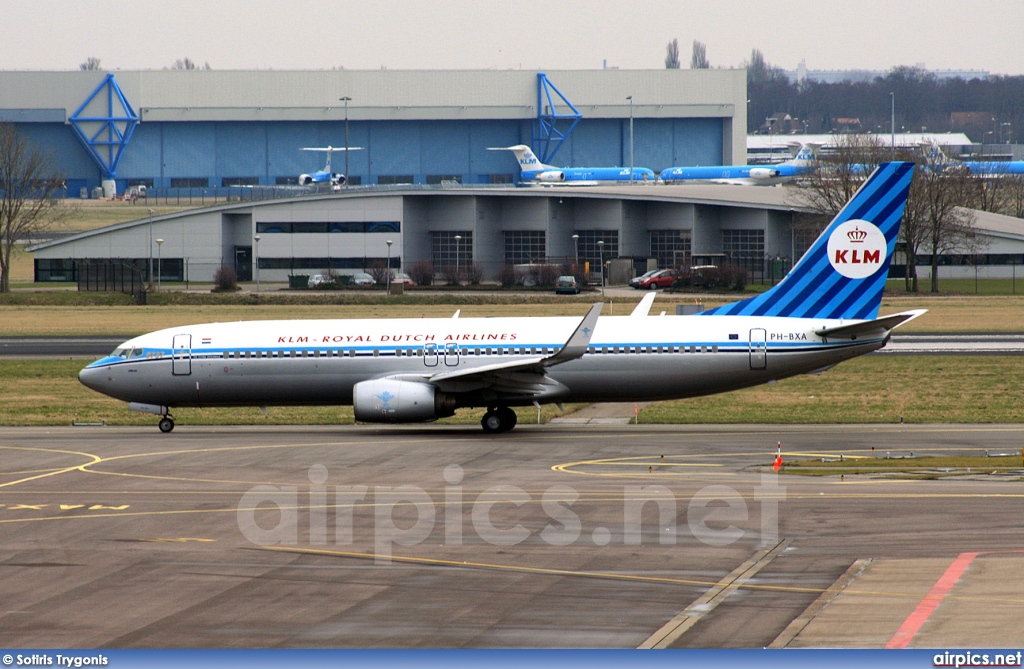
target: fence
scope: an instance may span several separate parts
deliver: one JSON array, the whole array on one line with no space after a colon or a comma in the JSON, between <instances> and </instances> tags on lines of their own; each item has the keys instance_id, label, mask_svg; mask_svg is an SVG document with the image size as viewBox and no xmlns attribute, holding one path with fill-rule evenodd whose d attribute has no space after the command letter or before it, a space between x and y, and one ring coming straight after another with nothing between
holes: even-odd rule
<instances>
[{"instance_id":1,"label":"fence","mask_svg":"<svg viewBox=\"0 0 1024 669\"><path fill-rule=\"evenodd\" d=\"M116 260L95 262L80 262L77 266L77 283L79 292L118 292L130 295L140 304L146 304L146 288L142 271L132 263Z\"/></svg>"}]
</instances>

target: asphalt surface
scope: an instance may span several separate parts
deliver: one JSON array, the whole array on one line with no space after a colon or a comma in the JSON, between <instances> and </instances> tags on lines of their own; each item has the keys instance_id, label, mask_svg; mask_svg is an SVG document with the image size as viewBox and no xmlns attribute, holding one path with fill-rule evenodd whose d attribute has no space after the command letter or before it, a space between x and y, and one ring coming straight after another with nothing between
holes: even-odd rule
<instances>
[{"instance_id":1,"label":"asphalt surface","mask_svg":"<svg viewBox=\"0 0 1024 669\"><path fill-rule=\"evenodd\" d=\"M809 478L768 474L779 441L785 462L802 457L852 457L876 451L928 453L1020 452L1022 426L521 426L509 434L490 436L470 427L179 427L167 436L149 428L0 428L0 647L639 647L659 635L675 647L762 647L770 645L860 559L887 565L872 592L888 588L911 608L920 595L901 590L901 565L914 563L923 589L963 552L1020 550L1024 527L1024 492L1019 475L909 481ZM959 621L956 598L941 603L935 613L970 637L971 624L984 627L987 636L1019 641L1019 620L984 615L1016 601L992 586L967 620ZM804 645L826 645L849 621L821 616ZM867 639L889 639L903 615L861 619Z\"/></svg>"},{"instance_id":2,"label":"asphalt surface","mask_svg":"<svg viewBox=\"0 0 1024 669\"><path fill-rule=\"evenodd\" d=\"M1024 334L980 334L962 333L940 334L905 334L895 333L887 346L873 355L1024 355ZM26 357L91 359L101 357L109 353L130 337L126 335L111 337L12 337L0 338L0 358Z\"/></svg>"}]
</instances>

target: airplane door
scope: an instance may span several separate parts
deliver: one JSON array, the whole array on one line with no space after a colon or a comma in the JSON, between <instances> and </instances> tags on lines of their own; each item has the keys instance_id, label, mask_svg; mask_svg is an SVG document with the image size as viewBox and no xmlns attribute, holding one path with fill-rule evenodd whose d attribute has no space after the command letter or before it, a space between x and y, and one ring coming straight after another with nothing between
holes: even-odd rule
<instances>
[{"instance_id":1,"label":"airplane door","mask_svg":"<svg viewBox=\"0 0 1024 669\"><path fill-rule=\"evenodd\" d=\"M445 366L458 366L459 362L459 351L457 343L448 343L445 347Z\"/></svg>"},{"instance_id":2,"label":"airplane door","mask_svg":"<svg viewBox=\"0 0 1024 669\"><path fill-rule=\"evenodd\" d=\"M429 367L433 367L438 365L438 356L437 345L434 343L428 343L424 345L424 364Z\"/></svg>"},{"instance_id":3,"label":"airplane door","mask_svg":"<svg viewBox=\"0 0 1024 669\"><path fill-rule=\"evenodd\" d=\"M173 336L172 347L172 375L191 375L191 335L185 334L178 334Z\"/></svg>"},{"instance_id":4,"label":"airplane door","mask_svg":"<svg viewBox=\"0 0 1024 669\"><path fill-rule=\"evenodd\" d=\"M749 347L750 369L755 370L761 370L766 369L766 329L755 328L750 330Z\"/></svg>"}]
</instances>

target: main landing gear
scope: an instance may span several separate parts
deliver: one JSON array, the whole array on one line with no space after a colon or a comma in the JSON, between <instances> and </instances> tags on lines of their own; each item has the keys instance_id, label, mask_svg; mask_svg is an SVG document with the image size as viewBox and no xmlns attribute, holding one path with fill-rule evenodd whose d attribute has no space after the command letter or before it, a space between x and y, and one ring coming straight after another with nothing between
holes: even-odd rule
<instances>
[{"instance_id":1,"label":"main landing gear","mask_svg":"<svg viewBox=\"0 0 1024 669\"><path fill-rule=\"evenodd\" d=\"M513 410L507 407L491 407L484 415L481 421L482 429L487 433L497 433L510 431L514 428L517 422L517 415Z\"/></svg>"},{"instance_id":2,"label":"main landing gear","mask_svg":"<svg viewBox=\"0 0 1024 669\"><path fill-rule=\"evenodd\" d=\"M175 424L173 418L168 414L161 418L158 424L159 429L163 433L170 433L174 428Z\"/></svg>"}]
</instances>

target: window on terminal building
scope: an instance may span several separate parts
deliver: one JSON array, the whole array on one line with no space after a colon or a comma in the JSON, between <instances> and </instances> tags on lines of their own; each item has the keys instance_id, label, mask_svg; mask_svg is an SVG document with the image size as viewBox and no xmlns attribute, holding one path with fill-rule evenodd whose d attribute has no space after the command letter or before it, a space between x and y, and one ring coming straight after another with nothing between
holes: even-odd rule
<instances>
[{"instance_id":1,"label":"window on terminal building","mask_svg":"<svg viewBox=\"0 0 1024 669\"><path fill-rule=\"evenodd\" d=\"M378 185L389 185L410 184L414 183L414 175L379 175L377 181Z\"/></svg>"},{"instance_id":2,"label":"window on terminal building","mask_svg":"<svg viewBox=\"0 0 1024 669\"><path fill-rule=\"evenodd\" d=\"M204 188L209 187L209 178L187 177L172 177L170 181L171 185L171 188Z\"/></svg>"},{"instance_id":3,"label":"window on terminal building","mask_svg":"<svg viewBox=\"0 0 1024 669\"><path fill-rule=\"evenodd\" d=\"M251 177L223 177L221 180L221 187L254 186L260 185L258 177L253 176Z\"/></svg>"},{"instance_id":4,"label":"window on terminal building","mask_svg":"<svg viewBox=\"0 0 1024 669\"><path fill-rule=\"evenodd\" d=\"M447 183L455 183L462 184L462 175L450 174L448 175L426 175L426 183L429 185L439 185Z\"/></svg>"},{"instance_id":5,"label":"window on terminal building","mask_svg":"<svg viewBox=\"0 0 1024 669\"><path fill-rule=\"evenodd\" d=\"M543 263L546 257L546 232L542 230L510 230L504 232L504 259L506 264L520 264Z\"/></svg>"}]
</instances>

